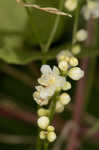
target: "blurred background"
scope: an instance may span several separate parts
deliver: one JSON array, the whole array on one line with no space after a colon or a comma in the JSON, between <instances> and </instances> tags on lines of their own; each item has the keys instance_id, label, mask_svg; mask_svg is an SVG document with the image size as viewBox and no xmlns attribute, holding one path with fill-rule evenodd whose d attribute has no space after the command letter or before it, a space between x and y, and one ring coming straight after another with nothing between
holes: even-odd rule
<instances>
[{"instance_id":1,"label":"blurred background","mask_svg":"<svg viewBox=\"0 0 99 150\"><path fill-rule=\"evenodd\" d=\"M40 75L40 71L41 61L45 58L40 49L40 41L44 45L47 41L54 23L56 15L51 15L51 14L34 9L32 11L32 20L28 16L26 10L21 4L17 4L15 0L5 1L7 0L1 0L0 3L0 150L31 150L35 149L36 141L38 132L36 125L37 114L36 116L37 105L33 99L32 94L35 89L35 85L37 85L37 79ZM80 99L84 94L85 98L83 99L84 103L84 109L83 116L81 119L81 127L79 133L80 140L78 140L79 149L90 150L99 150L99 90L99 68L98 70L99 62L98 56L99 54L99 24L98 19L91 22L93 29L90 30L89 24L88 26L83 18L84 17L80 17L79 24L79 28L83 27L88 28L90 35L95 44L92 45L90 42L87 47L85 43L81 45L83 47L80 55L78 56L81 60L81 64L85 69L87 73L87 79L82 88L79 85L79 88L86 89L84 93L83 90ZM56 59L55 61L56 54L70 44L72 36L72 33L74 17L72 18L62 16L49 53L47 53L46 58L49 65L57 64ZM73 117L75 105L75 100L77 89L77 83L73 82L73 87L70 93L72 96L72 102L67 107L63 113L56 116L55 117L54 123L56 127L57 135L63 137L62 142L62 149L66 149L69 133L67 136L68 125ZM58 0L33 0L29 0L29 2L36 2L38 5L46 7L53 7L58 8ZM52 147L50 149L57 147L57 142L50 145ZM65 131L64 137L62 131ZM65 8L62 10L66 12ZM90 34L93 31L94 34Z\"/></svg>"}]
</instances>

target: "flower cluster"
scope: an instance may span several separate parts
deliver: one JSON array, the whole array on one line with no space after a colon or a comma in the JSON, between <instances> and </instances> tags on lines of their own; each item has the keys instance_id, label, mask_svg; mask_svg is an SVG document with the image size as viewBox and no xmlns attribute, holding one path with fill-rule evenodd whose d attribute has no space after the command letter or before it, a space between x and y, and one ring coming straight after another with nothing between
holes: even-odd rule
<instances>
[{"instance_id":1,"label":"flower cluster","mask_svg":"<svg viewBox=\"0 0 99 150\"><path fill-rule=\"evenodd\" d=\"M75 45L72 49L71 52L68 50L64 50L60 52L57 56L58 67L54 66L52 70L49 65L42 65L41 70L41 76L38 80L39 85L35 87L36 89L37 90L33 93L33 97L37 104L41 106L49 105L54 101L54 97L57 92L58 94L56 97L56 101L55 106L54 108L57 113L63 112L63 111L65 107L71 100L71 96L66 92L71 89L71 84L68 80L67 82L67 76L74 80L78 80L84 76L84 72L78 67L77 67L79 63L77 58L74 55L78 54L80 51L80 47L79 45ZM44 108L42 107L38 109L38 115L39 117L37 121L38 126L41 130L39 135L42 140L46 139L50 142L53 142L56 138L55 130L51 123L50 117L51 113L50 107L48 108Z\"/></svg>"},{"instance_id":2,"label":"flower cluster","mask_svg":"<svg viewBox=\"0 0 99 150\"><path fill-rule=\"evenodd\" d=\"M49 65L43 65L41 68L41 72L42 74L40 78L38 79L38 83L41 85L37 86L36 85L36 90L38 91L34 92L33 96L35 101L41 106L46 105L50 102L49 101L51 98L55 93L56 92L62 90L60 89L64 89L64 85L66 84L66 80L65 77L61 76L60 73L59 69L58 68L54 66L52 70Z\"/></svg>"},{"instance_id":3,"label":"flower cluster","mask_svg":"<svg viewBox=\"0 0 99 150\"><path fill-rule=\"evenodd\" d=\"M84 20L89 20L91 16L92 17L97 18L99 17L99 0L93 0L95 1L91 0L87 0L87 4L84 6L82 10L84 18L86 19Z\"/></svg>"}]
</instances>

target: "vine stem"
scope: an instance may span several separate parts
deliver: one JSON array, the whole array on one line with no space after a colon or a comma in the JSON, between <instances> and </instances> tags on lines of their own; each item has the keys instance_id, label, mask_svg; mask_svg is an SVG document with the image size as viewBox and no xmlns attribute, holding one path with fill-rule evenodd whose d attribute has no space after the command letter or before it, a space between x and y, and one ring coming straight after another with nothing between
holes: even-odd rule
<instances>
[{"instance_id":1,"label":"vine stem","mask_svg":"<svg viewBox=\"0 0 99 150\"><path fill-rule=\"evenodd\" d=\"M74 111L73 120L76 126L76 128L72 128L71 133L69 140L68 146L67 146L66 150L73 150L77 149L80 143L79 138L80 125L82 116L84 111L84 107L85 101L84 102L85 97L85 93L86 81L87 73L89 62L89 58L86 58L82 60L82 63L81 68L84 70L85 74L84 78L81 79L77 84L76 92L75 97L75 102ZM92 35L92 31L93 31L91 27L90 29L91 25L90 20L89 20L87 25L88 37L88 38L85 44L87 45L85 46L87 46L91 45L92 41L92 39L90 37L90 32Z\"/></svg>"},{"instance_id":2,"label":"vine stem","mask_svg":"<svg viewBox=\"0 0 99 150\"><path fill-rule=\"evenodd\" d=\"M76 42L76 35L78 27L79 17L81 7L82 3L82 0L80 0L78 3L77 9L76 9L74 22L73 33L72 40L72 44L73 46Z\"/></svg>"},{"instance_id":3,"label":"vine stem","mask_svg":"<svg viewBox=\"0 0 99 150\"><path fill-rule=\"evenodd\" d=\"M45 46L43 51L44 53L48 52L48 48L49 49L51 44L53 40L58 27L60 19L61 16L59 15L57 15L55 21L50 35L47 43ZM62 10L64 2L64 0L60 0L59 5L59 10Z\"/></svg>"},{"instance_id":4,"label":"vine stem","mask_svg":"<svg viewBox=\"0 0 99 150\"><path fill-rule=\"evenodd\" d=\"M59 93L57 93L53 96L52 101L49 107L50 111L50 115L49 117L50 121L50 125L52 123L55 113L55 109L56 105L57 97ZM48 150L49 143L50 142L46 141L44 143L44 150Z\"/></svg>"}]
</instances>

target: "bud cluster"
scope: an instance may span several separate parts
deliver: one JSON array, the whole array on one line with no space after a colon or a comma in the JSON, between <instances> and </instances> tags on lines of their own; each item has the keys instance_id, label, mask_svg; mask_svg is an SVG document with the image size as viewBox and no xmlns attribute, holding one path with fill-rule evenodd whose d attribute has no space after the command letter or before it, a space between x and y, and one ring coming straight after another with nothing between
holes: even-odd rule
<instances>
[{"instance_id":1,"label":"bud cluster","mask_svg":"<svg viewBox=\"0 0 99 150\"><path fill-rule=\"evenodd\" d=\"M72 88L71 84L68 80L67 82L67 76L74 80L78 80L84 76L84 72L78 66L79 62L77 58L74 56L77 55L80 51L80 47L79 45L75 45L72 49L71 52L68 50L64 50L60 52L57 56L58 67L54 66L52 70L49 65L42 65L41 70L41 76L38 80L39 85L35 87L36 89L37 90L33 93L33 97L37 104L41 106L48 105L54 101L54 97L57 92L58 94L56 97L55 108L54 106L55 110L54 112L59 113L63 112L63 111L65 107L71 100L71 96L66 92ZM50 124L51 122L50 118L51 114L51 109L50 107L46 108L40 107L37 112L39 117L37 121L38 126L40 129L40 131L39 136L41 140L47 140L50 142L51 142L55 141L56 137L55 128Z\"/></svg>"},{"instance_id":2,"label":"bud cluster","mask_svg":"<svg viewBox=\"0 0 99 150\"><path fill-rule=\"evenodd\" d=\"M45 140L46 139L50 142L51 142L55 141L56 137L55 128L51 125L49 125L50 123L49 117L45 116L41 116L37 121L37 123L40 129L41 129L40 134L41 135L39 135L41 140ZM40 108L39 112L42 111ZM41 115L40 112L39 115ZM46 115L46 112L45 113Z\"/></svg>"}]
</instances>

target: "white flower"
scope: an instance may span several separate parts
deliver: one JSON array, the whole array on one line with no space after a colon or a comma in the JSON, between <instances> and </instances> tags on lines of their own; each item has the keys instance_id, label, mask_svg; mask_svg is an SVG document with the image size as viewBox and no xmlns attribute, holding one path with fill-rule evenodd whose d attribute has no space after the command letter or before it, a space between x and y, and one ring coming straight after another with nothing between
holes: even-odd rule
<instances>
[{"instance_id":1,"label":"white flower","mask_svg":"<svg viewBox=\"0 0 99 150\"><path fill-rule=\"evenodd\" d=\"M51 70L51 68L47 65L43 65L41 68L42 74L41 78L38 79L39 84L40 84L46 87L46 90L45 90L49 96L53 96L55 92L61 89L63 84L66 82L65 77L60 76L60 73L57 67L54 66L53 70ZM47 70L45 72L45 68L49 70Z\"/></svg>"},{"instance_id":2,"label":"white flower","mask_svg":"<svg viewBox=\"0 0 99 150\"><path fill-rule=\"evenodd\" d=\"M76 44L78 45L73 46L72 51L73 54L76 55L80 53L81 49L80 45Z\"/></svg>"},{"instance_id":3,"label":"white flower","mask_svg":"<svg viewBox=\"0 0 99 150\"><path fill-rule=\"evenodd\" d=\"M57 58L58 62L63 61L67 61L68 62L70 57L72 56L71 52L68 50L62 50L57 56Z\"/></svg>"},{"instance_id":4,"label":"white flower","mask_svg":"<svg viewBox=\"0 0 99 150\"><path fill-rule=\"evenodd\" d=\"M68 76L74 80L78 80L84 76L84 71L82 70L78 67L75 67L71 68L68 72Z\"/></svg>"},{"instance_id":5,"label":"white flower","mask_svg":"<svg viewBox=\"0 0 99 150\"><path fill-rule=\"evenodd\" d=\"M86 40L88 36L88 34L86 30L82 29L81 29L76 33L76 37L77 41L80 41L81 42Z\"/></svg>"},{"instance_id":6,"label":"white flower","mask_svg":"<svg viewBox=\"0 0 99 150\"><path fill-rule=\"evenodd\" d=\"M63 112L64 108L64 105L59 101L57 101L56 106L56 112L59 113Z\"/></svg>"},{"instance_id":7,"label":"white flower","mask_svg":"<svg viewBox=\"0 0 99 150\"><path fill-rule=\"evenodd\" d=\"M49 65L42 65L41 69L41 73L44 74L48 74L52 72L52 71Z\"/></svg>"},{"instance_id":8,"label":"white flower","mask_svg":"<svg viewBox=\"0 0 99 150\"><path fill-rule=\"evenodd\" d=\"M88 0L86 5L83 7L82 11L85 19L88 20L91 18L89 17L93 17L98 18L99 16L99 1L97 0L91 1L93 0Z\"/></svg>"},{"instance_id":9,"label":"white flower","mask_svg":"<svg viewBox=\"0 0 99 150\"><path fill-rule=\"evenodd\" d=\"M43 117L40 117L37 121L38 126L42 129L46 129L48 127L49 123L49 118L45 116L41 116Z\"/></svg>"},{"instance_id":10,"label":"white flower","mask_svg":"<svg viewBox=\"0 0 99 150\"><path fill-rule=\"evenodd\" d=\"M78 59L75 57L71 57L69 61L69 64L73 67L77 66L78 64Z\"/></svg>"},{"instance_id":11,"label":"white flower","mask_svg":"<svg viewBox=\"0 0 99 150\"><path fill-rule=\"evenodd\" d=\"M59 100L62 104L62 105L66 105L70 102L71 98L69 94L68 93L64 93L60 95Z\"/></svg>"},{"instance_id":12,"label":"white flower","mask_svg":"<svg viewBox=\"0 0 99 150\"><path fill-rule=\"evenodd\" d=\"M56 136L55 132L49 132L47 136L48 141L51 142L55 141L56 137Z\"/></svg>"},{"instance_id":13,"label":"white flower","mask_svg":"<svg viewBox=\"0 0 99 150\"><path fill-rule=\"evenodd\" d=\"M54 126L50 125L49 125L47 129L48 132L54 131L55 130Z\"/></svg>"},{"instance_id":14,"label":"white flower","mask_svg":"<svg viewBox=\"0 0 99 150\"><path fill-rule=\"evenodd\" d=\"M46 132L45 131L41 131L40 134L40 139L42 139L42 140L46 139Z\"/></svg>"},{"instance_id":15,"label":"white flower","mask_svg":"<svg viewBox=\"0 0 99 150\"><path fill-rule=\"evenodd\" d=\"M68 9L70 11L74 11L77 7L78 0L66 0L64 5L66 9Z\"/></svg>"},{"instance_id":16,"label":"white flower","mask_svg":"<svg viewBox=\"0 0 99 150\"><path fill-rule=\"evenodd\" d=\"M40 96L40 91L36 91L33 93L33 97L34 99L37 103L37 104L41 106L46 105L48 104L49 100L48 98L44 99Z\"/></svg>"},{"instance_id":17,"label":"white flower","mask_svg":"<svg viewBox=\"0 0 99 150\"><path fill-rule=\"evenodd\" d=\"M64 72L67 71L68 67L68 65L67 61L63 60L59 62L58 66L60 69L60 70Z\"/></svg>"},{"instance_id":18,"label":"white flower","mask_svg":"<svg viewBox=\"0 0 99 150\"><path fill-rule=\"evenodd\" d=\"M62 88L62 90L66 91L70 89L71 89L71 83L67 81L66 81Z\"/></svg>"}]
</instances>

